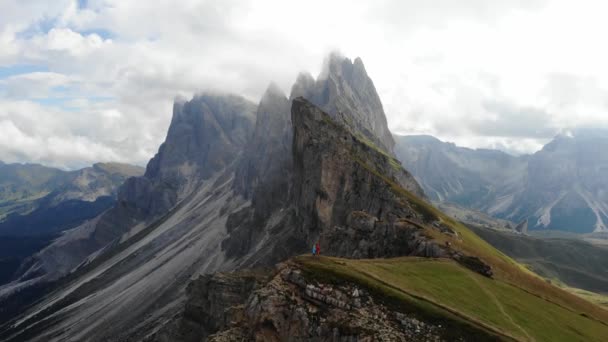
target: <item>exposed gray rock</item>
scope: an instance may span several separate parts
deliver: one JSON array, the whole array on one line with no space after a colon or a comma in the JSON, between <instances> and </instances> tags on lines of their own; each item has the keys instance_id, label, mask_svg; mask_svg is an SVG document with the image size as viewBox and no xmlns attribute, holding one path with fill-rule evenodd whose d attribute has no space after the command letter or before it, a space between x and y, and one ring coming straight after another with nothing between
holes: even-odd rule
<instances>
[{"instance_id":1,"label":"exposed gray rock","mask_svg":"<svg viewBox=\"0 0 608 342\"><path fill-rule=\"evenodd\" d=\"M332 116L336 120L369 139L391 155L395 143L389 130L383 107L372 80L370 79L360 58L357 58L353 61L333 52L326 60L323 70L316 81L308 74L300 74L292 90L290 98L304 97Z\"/></svg>"},{"instance_id":2,"label":"exposed gray rock","mask_svg":"<svg viewBox=\"0 0 608 342\"><path fill-rule=\"evenodd\" d=\"M515 231L523 234L527 234L528 228L528 221L529 220L525 219L517 225L514 229Z\"/></svg>"},{"instance_id":3,"label":"exposed gray rock","mask_svg":"<svg viewBox=\"0 0 608 342\"><path fill-rule=\"evenodd\" d=\"M180 313L172 324L168 324L160 331L146 340L162 342L167 341L198 342L219 331L232 326L238 321L243 320L244 310L244 304L253 291L264 285L269 279L270 271L250 271L246 270L232 273L216 273L212 275L203 275L189 283L186 292L186 302L184 311Z\"/></svg>"},{"instance_id":4,"label":"exposed gray rock","mask_svg":"<svg viewBox=\"0 0 608 342\"><path fill-rule=\"evenodd\" d=\"M413 178L395 162L393 158L377 149L364 140L360 140L347 129L331 119L328 115L303 98L298 98L293 100L292 119L294 126L294 206L297 218L307 235L309 244L323 233L322 248L330 253L351 257L356 254L362 257L371 254L375 256L370 247L386 256L394 254L387 245L393 243L391 238L406 230L401 229L405 225L396 221L400 218L422 219L421 215L406 202L394 190L400 186L418 196L423 196L422 191ZM377 240L382 236L386 236L386 241ZM360 218L367 215L371 218L364 220ZM390 238L384 234L391 230Z\"/></svg>"},{"instance_id":5,"label":"exposed gray rock","mask_svg":"<svg viewBox=\"0 0 608 342\"><path fill-rule=\"evenodd\" d=\"M339 285L306 278L300 268L290 262L279 266L279 271L268 283L253 292L243 304L236 307L243 313L240 320L236 320L219 332L208 337L207 341L340 341L446 341L447 326L430 322L426 319L385 306L371 293L356 284L345 282ZM466 336L450 330L449 340L465 340Z\"/></svg>"},{"instance_id":6,"label":"exposed gray rock","mask_svg":"<svg viewBox=\"0 0 608 342\"><path fill-rule=\"evenodd\" d=\"M232 95L199 95L188 101L177 101L174 105L172 119L165 142L161 145L157 154L149 161L144 178L130 180L123 189L120 199L145 211L152 216L163 214L192 191L201 180L207 179L214 173L232 164L245 145L252 131L255 118L255 105L241 97Z\"/></svg>"},{"instance_id":7,"label":"exposed gray rock","mask_svg":"<svg viewBox=\"0 0 608 342\"><path fill-rule=\"evenodd\" d=\"M252 202L255 209L261 212L260 216L265 216L274 209L283 205L289 199L288 186L291 182L290 173L292 166L291 149L293 132L290 112L291 104L287 97L275 84L271 84L262 97L257 110L255 129L252 137L248 143L236 173L235 185L236 191L248 198L252 198Z\"/></svg>"}]
</instances>

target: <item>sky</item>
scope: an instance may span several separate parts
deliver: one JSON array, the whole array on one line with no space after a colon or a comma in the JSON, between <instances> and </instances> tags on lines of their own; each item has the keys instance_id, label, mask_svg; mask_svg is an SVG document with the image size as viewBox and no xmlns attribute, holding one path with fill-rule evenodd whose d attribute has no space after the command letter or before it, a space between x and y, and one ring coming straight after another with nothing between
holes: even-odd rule
<instances>
[{"instance_id":1,"label":"sky","mask_svg":"<svg viewBox=\"0 0 608 342\"><path fill-rule=\"evenodd\" d=\"M605 42L607 3L602 1L429 0L321 1L148 0L144 1L116 0L0 0L0 160L7 162L33 162L68 169L78 168L99 161L117 161L145 165L165 138L174 99L207 91L237 93L257 103L268 84L274 82L287 92L301 70L319 74L325 56L335 50L350 58L361 57L383 101L390 129L397 134L428 134L472 148L498 148L513 154L533 153L554 136L581 127L608 127L608 46Z\"/></svg>"}]
</instances>

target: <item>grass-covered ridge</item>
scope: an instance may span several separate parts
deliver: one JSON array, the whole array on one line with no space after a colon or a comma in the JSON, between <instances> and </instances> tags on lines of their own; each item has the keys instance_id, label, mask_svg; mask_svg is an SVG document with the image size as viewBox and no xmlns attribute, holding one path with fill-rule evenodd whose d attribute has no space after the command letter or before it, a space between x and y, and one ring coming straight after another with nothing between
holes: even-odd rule
<instances>
[{"instance_id":1,"label":"grass-covered ridge","mask_svg":"<svg viewBox=\"0 0 608 342\"><path fill-rule=\"evenodd\" d=\"M396 199L422 215L417 224L424 229L425 234L441 245L450 241L451 248L465 255L477 257L492 267L493 279L487 278L479 280L480 275L475 274L452 261L424 260L418 263L409 262L416 259L399 258L395 263L385 260L359 261L345 260L338 264L315 263L307 266L326 271L350 278L355 277L366 283L406 293L409 297L418 296L417 303L423 298L427 308L430 302L436 307L452 314L456 313L507 338L512 337L519 340L566 341L608 341L608 311L580 297L554 286L485 241L461 223L449 217L423 199L403 188L394 177L385 173L383 165L375 165L371 157L360 154L358 149L352 148L350 156L353 162L358 164L383 183L394 194ZM353 135L355 142L368 147L370 152L375 152L387 157L361 138ZM346 132L353 133L326 115L324 121ZM457 234L446 234L435 228L437 222ZM490 311L485 312L480 308L470 306L472 302L487 304ZM403 279L417 278L419 283L411 283ZM467 302L459 302L457 298L466 298ZM431 273L422 272L428 267ZM535 319L538 323L526 322ZM426 290L431 292L421 293ZM561 333L553 335L557 331Z\"/></svg>"},{"instance_id":2,"label":"grass-covered ridge","mask_svg":"<svg viewBox=\"0 0 608 342\"><path fill-rule=\"evenodd\" d=\"M299 257L294 260L308 271L308 275L323 277L325 282L329 276L359 283L376 293L380 292L427 317L443 316L455 321L471 324L503 340L540 341L608 341L608 325L593 317L593 313L569 308L501 280L487 278L469 270L450 260L425 259L408 257L391 259L357 260L322 257L318 258L306 257Z\"/></svg>"},{"instance_id":3,"label":"grass-covered ridge","mask_svg":"<svg viewBox=\"0 0 608 342\"><path fill-rule=\"evenodd\" d=\"M392 180L381 174L372 166L361 160L355 160L385 182L393 191L397 195L414 207L418 211L422 213L426 220L438 220L458 233L458 237L452 237L441 233L435 229L428 227L425 232L441 244L445 241L450 241L454 249L459 250L468 255L479 257L485 262L492 266L495 278L549 301L577 312L585 312L593 318L608 323L608 311L601 308L575 295L550 284L514 260L498 250L485 241L464 225L448 216L427 202L404 189Z\"/></svg>"}]
</instances>

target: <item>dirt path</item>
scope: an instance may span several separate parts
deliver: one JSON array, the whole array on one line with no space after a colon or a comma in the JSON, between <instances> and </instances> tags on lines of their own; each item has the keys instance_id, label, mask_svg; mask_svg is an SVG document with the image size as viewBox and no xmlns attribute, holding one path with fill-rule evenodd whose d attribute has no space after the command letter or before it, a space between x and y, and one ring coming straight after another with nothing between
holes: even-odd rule
<instances>
[{"instance_id":1,"label":"dirt path","mask_svg":"<svg viewBox=\"0 0 608 342\"><path fill-rule=\"evenodd\" d=\"M489 296L503 315L515 326L526 336L529 341L535 341L535 339L521 326L508 314L504 308L501 303L494 294L494 293L490 291L479 281L475 275L470 273L471 272L466 272L469 277L476 283L485 294Z\"/></svg>"}]
</instances>

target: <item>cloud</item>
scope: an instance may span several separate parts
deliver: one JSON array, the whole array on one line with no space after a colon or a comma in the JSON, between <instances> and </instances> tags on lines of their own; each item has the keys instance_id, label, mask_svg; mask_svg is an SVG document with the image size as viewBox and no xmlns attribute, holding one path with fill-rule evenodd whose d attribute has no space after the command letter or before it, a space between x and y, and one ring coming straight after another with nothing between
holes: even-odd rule
<instances>
[{"instance_id":1,"label":"cloud","mask_svg":"<svg viewBox=\"0 0 608 342\"><path fill-rule=\"evenodd\" d=\"M30 1L6 0L0 6L0 67L9 68L24 64L40 66L40 71L0 77L0 140L0 158L9 161L36 161L63 167L76 167L98 160L115 160L145 164L165 137L174 98L208 90L238 93L256 101L272 80L287 92L299 71L319 72L325 54L336 49L350 57L361 56L384 102L390 128L399 133L428 133L473 147L496 147L519 152L533 151L556 132L582 125L594 126L606 121L608 78L608 48L604 47L602 34L608 30L603 3L583 0L575 6L566 1L501 1L467 0L456 3L450 0L410 1L331 1L311 0L304 4L281 0L255 1L217 0L151 1L87 0Z\"/></svg>"}]
</instances>

